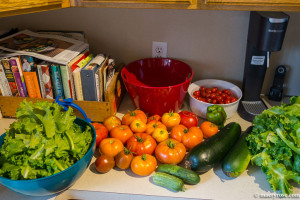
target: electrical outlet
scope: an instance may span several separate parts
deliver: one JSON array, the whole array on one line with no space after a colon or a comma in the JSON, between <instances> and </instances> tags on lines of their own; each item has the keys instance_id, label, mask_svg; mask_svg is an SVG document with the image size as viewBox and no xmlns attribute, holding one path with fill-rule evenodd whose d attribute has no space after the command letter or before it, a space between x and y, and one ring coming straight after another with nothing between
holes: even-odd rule
<instances>
[{"instance_id":1,"label":"electrical outlet","mask_svg":"<svg viewBox=\"0 0 300 200\"><path fill-rule=\"evenodd\" d=\"M167 42L159 42L153 41L152 44L152 57L156 57L161 58L159 57L166 58L167 56Z\"/></svg>"}]
</instances>

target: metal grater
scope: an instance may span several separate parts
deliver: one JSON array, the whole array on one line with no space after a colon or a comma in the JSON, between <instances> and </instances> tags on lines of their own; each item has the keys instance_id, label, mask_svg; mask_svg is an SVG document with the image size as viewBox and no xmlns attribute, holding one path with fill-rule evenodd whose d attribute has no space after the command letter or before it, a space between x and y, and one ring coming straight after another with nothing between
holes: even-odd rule
<instances>
[{"instance_id":1,"label":"metal grater","mask_svg":"<svg viewBox=\"0 0 300 200\"><path fill-rule=\"evenodd\" d=\"M253 115L258 115L262 113L266 108L267 110L267 107L265 105L262 101L243 101L241 102L246 111L247 112Z\"/></svg>"}]
</instances>

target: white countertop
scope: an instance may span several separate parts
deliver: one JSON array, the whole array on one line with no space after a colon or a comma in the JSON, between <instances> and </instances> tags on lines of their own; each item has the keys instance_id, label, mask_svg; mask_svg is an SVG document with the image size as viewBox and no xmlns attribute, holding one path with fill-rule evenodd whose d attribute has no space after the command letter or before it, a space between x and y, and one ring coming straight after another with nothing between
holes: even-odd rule
<instances>
[{"instance_id":1,"label":"white countertop","mask_svg":"<svg viewBox=\"0 0 300 200\"><path fill-rule=\"evenodd\" d=\"M236 178L228 178L222 171L220 165L204 174L200 175L201 180L199 184L195 185L184 185L188 189L184 192L173 192L154 184L152 180L152 175L143 177L133 174L130 169L124 171L116 168L105 174L97 173L94 168L94 161L99 154L95 153L90 166L75 184L68 190L56 196L38 197L34 197L24 196L11 191L0 184L0 199L26 199L42 200L53 199L59 200L68 199L85 199L89 200L100 199L113 199L138 200L142 199L146 200L155 199L167 200L174 199L213 199L220 200L224 199L239 200L244 200L260 198L269 194L271 199L272 195L276 195L269 186L264 174L259 167L249 165L248 169L243 174ZM126 94L118 111L117 116L121 118L128 110L133 110L133 105ZM228 119L226 123L233 121L240 123L243 131L252 124L243 120L236 113L232 118ZM15 119L0 119L0 133L4 133L6 129ZM294 184L294 194L300 194L300 187ZM189 110L186 103L181 110Z\"/></svg>"}]
</instances>

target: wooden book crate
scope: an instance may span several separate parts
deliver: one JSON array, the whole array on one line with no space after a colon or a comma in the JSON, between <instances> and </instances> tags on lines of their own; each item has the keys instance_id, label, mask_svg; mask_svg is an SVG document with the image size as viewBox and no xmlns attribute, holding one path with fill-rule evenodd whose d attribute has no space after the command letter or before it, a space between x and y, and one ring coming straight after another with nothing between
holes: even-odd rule
<instances>
[{"instance_id":1,"label":"wooden book crate","mask_svg":"<svg viewBox=\"0 0 300 200\"><path fill-rule=\"evenodd\" d=\"M85 112L88 118L89 118L93 121L98 122L103 122L106 117L116 114L118 108L123 98L126 91L122 80L120 71L115 73L115 74L110 84L104 94L105 98L105 102L87 101L80 101L74 100L74 103L81 107ZM47 101L52 102L55 100L51 99L32 98L26 97L14 97L0 96L0 109L2 113L3 117L15 117L16 110L21 102L25 99L28 101L36 102L37 101ZM81 113L75 109L73 109L76 116L82 118L83 118Z\"/></svg>"}]
</instances>

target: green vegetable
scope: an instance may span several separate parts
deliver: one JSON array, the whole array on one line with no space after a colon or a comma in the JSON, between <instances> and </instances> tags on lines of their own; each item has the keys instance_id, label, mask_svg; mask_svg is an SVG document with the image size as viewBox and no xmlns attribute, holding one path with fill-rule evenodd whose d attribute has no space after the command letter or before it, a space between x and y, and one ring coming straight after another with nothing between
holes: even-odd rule
<instances>
[{"instance_id":1,"label":"green vegetable","mask_svg":"<svg viewBox=\"0 0 300 200\"><path fill-rule=\"evenodd\" d=\"M290 98L291 104L283 104L280 106L275 106L267 110L263 111L263 113L255 117L253 121L254 126L252 132L247 138L249 149L253 156L251 162L261 167L271 187L274 191L279 190L284 194L290 194L293 192L293 188L288 181L293 180L299 184L300 180L300 101L300 96Z\"/></svg>"},{"instance_id":2,"label":"green vegetable","mask_svg":"<svg viewBox=\"0 0 300 200\"><path fill-rule=\"evenodd\" d=\"M193 148L191 150L187 156L186 163L186 167L198 173L203 173L208 171L221 162L225 156L233 146L240 136L241 132L241 128L239 124L235 122L231 122L221 129L219 132L203 142L197 145Z\"/></svg>"},{"instance_id":3,"label":"green vegetable","mask_svg":"<svg viewBox=\"0 0 300 200\"><path fill-rule=\"evenodd\" d=\"M92 141L92 136L90 127L86 127L84 132L81 127L74 123L76 117L70 107L66 113L61 106L55 103L51 103L46 101L34 103L25 100L20 105L16 113L17 121L11 124L9 130L6 130L6 136L0 152L0 176L6 177L12 179L18 180L29 179L34 179L51 175L59 172L71 166L85 155Z\"/></svg>"},{"instance_id":4,"label":"green vegetable","mask_svg":"<svg viewBox=\"0 0 300 200\"><path fill-rule=\"evenodd\" d=\"M251 159L251 155L247 145L246 136L247 136L251 133L253 126L250 126L242 135L225 157L222 163L222 170L226 176L231 177L237 177L243 173L247 168L249 164Z\"/></svg>"},{"instance_id":5,"label":"green vegetable","mask_svg":"<svg viewBox=\"0 0 300 200\"><path fill-rule=\"evenodd\" d=\"M215 124L219 127L219 129L223 127L227 117L226 113L223 107L219 105L212 105L207 107L207 111L206 116L207 120Z\"/></svg>"},{"instance_id":6,"label":"green vegetable","mask_svg":"<svg viewBox=\"0 0 300 200\"><path fill-rule=\"evenodd\" d=\"M185 183L194 185L200 182L200 176L196 173L193 171L189 169L184 168L177 165L166 164L162 164L158 166L157 170L158 172L162 172L170 174L175 176L183 180Z\"/></svg>"},{"instance_id":7,"label":"green vegetable","mask_svg":"<svg viewBox=\"0 0 300 200\"><path fill-rule=\"evenodd\" d=\"M183 180L175 176L162 172L156 172L153 176L153 182L158 185L166 188L176 192L180 191L184 191L185 189Z\"/></svg>"}]
</instances>

